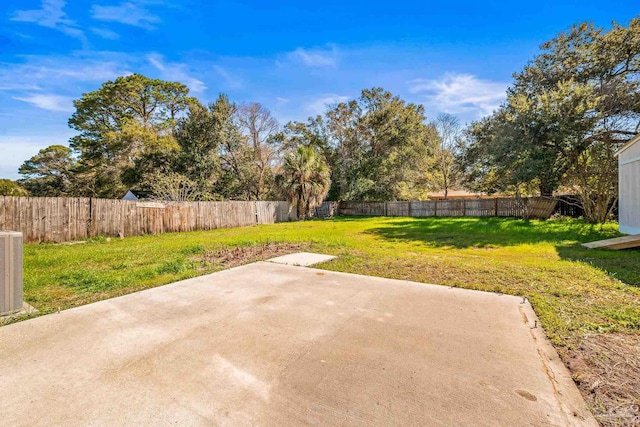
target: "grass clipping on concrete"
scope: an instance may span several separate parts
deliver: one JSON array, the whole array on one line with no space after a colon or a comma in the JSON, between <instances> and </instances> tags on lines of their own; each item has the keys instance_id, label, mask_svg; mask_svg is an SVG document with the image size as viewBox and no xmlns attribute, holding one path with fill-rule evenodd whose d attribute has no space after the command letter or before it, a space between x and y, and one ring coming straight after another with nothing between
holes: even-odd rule
<instances>
[{"instance_id":1,"label":"grass clipping on concrete","mask_svg":"<svg viewBox=\"0 0 640 427\"><path fill-rule=\"evenodd\" d=\"M581 369L574 363L572 371L588 402L603 425L638 425L639 408L637 362L640 356L637 339L640 334L640 250L611 251L584 249L580 243L618 236L616 224L593 225L577 220L530 221L502 218L351 218L285 223L242 228L111 239L100 238L76 245L25 245L25 300L43 314L212 272L237 265L302 250L337 255L337 259L317 266L325 269L503 293L528 297L549 337L569 367L579 356Z\"/></svg>"}]
</instances>

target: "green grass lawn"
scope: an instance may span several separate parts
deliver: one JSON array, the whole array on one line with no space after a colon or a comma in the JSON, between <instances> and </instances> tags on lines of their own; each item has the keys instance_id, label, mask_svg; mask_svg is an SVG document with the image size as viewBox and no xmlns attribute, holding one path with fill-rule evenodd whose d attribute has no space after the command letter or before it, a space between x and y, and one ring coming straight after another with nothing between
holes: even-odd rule
<instances>
[{"instance_id":1,"label":"green grass lawn","mask_svg":"<svg viewBox=\"0 0 640 427\"><path fill-rule=\"evenodd\" d=\"M267 242L309 243L308 250L340 256L336 260L320 265L319 268L528 296L549 336L555 344L571 344L571 338L583 332L640 332L640 250L613 251L584 249L578 243L616 236L616 225L594 226L575 220L531 221L496 218L362 218L350 217L331 220L285 223L245 228L112 239L96 239L84 244L30 244L25 246L25 299L43 314L219 270L226 267L220 262L211 262L207 254L220 248L257 245Z\"/></svg>"}]
</instances>

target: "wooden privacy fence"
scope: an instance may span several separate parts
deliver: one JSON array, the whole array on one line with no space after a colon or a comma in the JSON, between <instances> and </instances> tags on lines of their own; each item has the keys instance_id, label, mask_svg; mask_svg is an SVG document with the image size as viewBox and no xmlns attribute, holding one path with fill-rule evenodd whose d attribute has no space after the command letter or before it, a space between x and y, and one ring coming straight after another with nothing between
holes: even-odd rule
<instances>
[{"instance_id":1,"label":"wooden privacy fence","mask_svg":"<svg viewBox=\"0 0 640 427\"><path fill-rule=\"evenodd\" d=\"M529 198L458 199L449 200L410 201L394 202L369 202L357 201L325 202L316 211L316 215L321 218L331 216L331 213L346 216L378 216L441 217L458 216L481 217L493 216L506 217L547 218L553 213L556 203L556 199L533 197Z\"/></svg>"},{"instance_id":2,"label":"wooden privacy fence","mask_svg":"<svg viewBox=\"0 0 640 427\"><path fill-rule=\"evenodd\" d=\"M297 219L294 211L290 212L288 202L278 201L175 202L142 202L119 200L88 198L62 198L0 197L0 230L22 231L25 242L65 242L99 236L126 236L172 232L205 230L275 223Z\"/></svg>"}]
</instances>

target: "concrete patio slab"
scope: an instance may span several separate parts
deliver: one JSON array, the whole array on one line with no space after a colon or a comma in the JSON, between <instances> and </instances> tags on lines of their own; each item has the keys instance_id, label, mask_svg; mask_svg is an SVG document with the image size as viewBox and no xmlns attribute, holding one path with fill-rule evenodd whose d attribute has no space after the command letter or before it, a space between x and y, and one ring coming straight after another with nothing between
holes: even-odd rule
<instances>
[{"instance_id":1,"label":"concrete patio slab","mask_svg":"<svg viewBox=\"0 0 640 427\"><path fill-rule=\"evenodd\" d=\"M320 254L305 252L299 252L297 253L289 254L269 259L266 261L275 263L296 266L309 266L330 260L336 258L335 256Z\"/></svg>"},{"instance_id":2,"label":"concrete patio slab","mask_svg":"<svg viewBox=\"0 0 640 427\"><path fill-rule=\"evenodd\" d=\"M534 327L535 316L528 304L515 297L283 265L270 262L260 262L1 327L0 332L0 412L3 426L165 425L278 426L289 425L436 426L596 426L573 382L540 329Z\"/></svg>"}]
</instances>

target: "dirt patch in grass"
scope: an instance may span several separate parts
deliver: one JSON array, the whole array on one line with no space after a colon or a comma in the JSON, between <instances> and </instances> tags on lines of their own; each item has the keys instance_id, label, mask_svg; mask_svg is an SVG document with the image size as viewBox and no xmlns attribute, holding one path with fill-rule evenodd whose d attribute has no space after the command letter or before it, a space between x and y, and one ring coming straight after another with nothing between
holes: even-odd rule
<instances>
[{"instance_id":1,"label":"dirt patch in grass","mask_svg":"<svg viewBox=\"0 0 640 427\"><path fill-rule=\"evenodd\" d=\"M224 269L275 257L302 251L309 247L308 243L270 242L266 242L258 245L245 246L229 248L221 248L210 251L205 251L202 255L201 261L207 263L224 265Z\"/></svg>"},{"instance_id":2,"label":"dirt patch in grass","mask_svg":"<svg viewBox=\"0 0 640 427\"><path fill-rule=\"evenodd\" d=\"M603 427L624 426L640 426L640 335L634 335L614 333L584 335L572 350L567 351L563 356L572 373L574 380L578 386L597 419Z\"/></svg>"}]
</instances>

